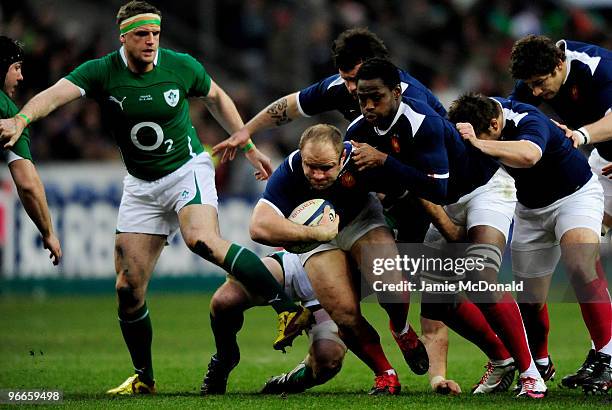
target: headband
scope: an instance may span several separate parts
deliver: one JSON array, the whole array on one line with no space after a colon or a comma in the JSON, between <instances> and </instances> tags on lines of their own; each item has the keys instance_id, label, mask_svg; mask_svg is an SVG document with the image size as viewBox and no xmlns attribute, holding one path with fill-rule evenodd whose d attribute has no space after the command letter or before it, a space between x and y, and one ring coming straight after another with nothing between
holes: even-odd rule
<instances>
[{"instance_id":1,"label":"headband","mask_svg":"<svg viewBox=\"0 0 612 410\"><path fill-rule=\"evenodd\" d=\"M131 17L124 20L120 23L120 34L123 35L139 27L146 25L155 25L159 26L161 22L161 18L158 14L152 13L143 13Z\"/></svg>"}]
</instances>

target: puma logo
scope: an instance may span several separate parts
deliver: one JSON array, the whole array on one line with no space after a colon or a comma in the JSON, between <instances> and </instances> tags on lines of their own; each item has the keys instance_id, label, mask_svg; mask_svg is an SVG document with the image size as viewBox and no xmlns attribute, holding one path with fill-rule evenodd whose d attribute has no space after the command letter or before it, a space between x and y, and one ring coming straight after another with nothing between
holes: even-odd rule
<instances>
[{"instance_id":1,"label":"puma logo","mask_svg":"<svg viewBox=\"0 0 612 410\"><path fill-rule=\"evenodd\" d=\"M268 301L268 304L270 304L276 301L280 301L281 299L280 300L279 294L276 294L274 298Z\"/></svg>"},{"instance_id":2,"label":"puma logo","mask_svg":"<svg viewBox=\"0 0 612 410\"><path fill-rule=\"evenodd\" d=\"M110 95L109 100L116 103L120 106L120 108L123 112L123 104L122 106L123 101L128 97L122 97L124 98L120 101L113 96L111 96Z\"/></svg>"}]
</instances>

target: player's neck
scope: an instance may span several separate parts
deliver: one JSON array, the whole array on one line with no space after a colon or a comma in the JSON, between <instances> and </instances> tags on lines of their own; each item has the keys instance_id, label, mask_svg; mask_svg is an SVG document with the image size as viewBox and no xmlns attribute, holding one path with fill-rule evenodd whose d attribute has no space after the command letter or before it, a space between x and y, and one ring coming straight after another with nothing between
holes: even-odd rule
<instances>
[{"instance_id":1,"label":"player's neck","mask_svg":"<svg viewBox=\"0 0 612 410\"><path fill-rule=\"evenodd\" d=\"M155 66L153 62L145 63L140 61L132 60L131 58L127 57L127 61L128 69L133 72L138 74L142 74L153 70L154 66Z\"/></svg>"}]
</instances>

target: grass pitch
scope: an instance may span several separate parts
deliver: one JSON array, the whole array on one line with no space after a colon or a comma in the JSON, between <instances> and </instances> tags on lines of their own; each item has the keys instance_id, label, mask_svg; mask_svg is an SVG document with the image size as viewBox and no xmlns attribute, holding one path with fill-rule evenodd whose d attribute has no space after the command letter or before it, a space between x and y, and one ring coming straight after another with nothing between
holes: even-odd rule
<instances>
[{"instance_id":1,"label":"grass pitch","mask_svg":"<svg viewBox=\"0 0 612 410\"><path fill-rule=\"evenodd\" d=\"M374 381L369 370L349 352L341 373L331 381L304 394L285 397L277 396L263 396L256 394L269 376L288 371L304 357L307 347L307 338L299 337L286 355L272 350L271 345L275 334L276 318L271 308L257 308L247 312L245 325L239 336L243 360L231 375L227 395L203 398L198 395L201 380L214 347L208 319L209 294L150 294L148 302L154 327L153 357L159 395L151 397L108 398L102 392L119 384L132 373L131 363L117 324L114 296L51 297L39 298L10 296L0 298L0 389L60 389L64 391L63 406L73 408L193 408L197 407L258 409L263 408L303 409L308 408L477 408L575 408L611 405L610 396L584 396L580 390L565 390L558 387L560 377L574 370L583 360L589 345L588 336L576 304L555 304L550 306L551 324L550 351L557 370L557 381L549 384L549 397L539 402L515 399L511 393L474 397L469 394L470 387L481 376L486 359L482 353L463 339L451 334L449 357L449 376L461 384L464 393L458 397L439 396L430 392L427 377L413 375L405 364L388 330L384 312L376 304L363 304L364 313L381 334L384 349L400 375L402 394L398 397L369 397L366 393ZM414 305L411 311L412 323L417 324L418 306Z\"/></svg>"}]
</instances>

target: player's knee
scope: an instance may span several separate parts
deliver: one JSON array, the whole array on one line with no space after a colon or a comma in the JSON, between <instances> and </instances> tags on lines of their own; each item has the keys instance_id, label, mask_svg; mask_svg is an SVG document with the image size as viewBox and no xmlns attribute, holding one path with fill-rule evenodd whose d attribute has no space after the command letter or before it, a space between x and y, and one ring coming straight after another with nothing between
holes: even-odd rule
<instances>
[{"instance_id":1,"label":"player's knee","mask_svg":"<svg viewBox=\"0 0 612 410\"><path fill-rule=\"evenodd\" d=\"M144 303L144 294L134 287L129 284L125 283L118 283L116 286L116 290L120 309L129 309L136 308L140 306Z\"/></svg>"},{"instance_id":2,"label":"player's knee","mask_svg":"<svg viewBox=\"0 0 612 410\"><path fill-rule=\"evenodd\" d=\"M336 324L341 328L349 328L351 329L358 325L361 315L357 308L348 306L340 306L330 311L330 315Z\"/></svg>"}]
</instances>

